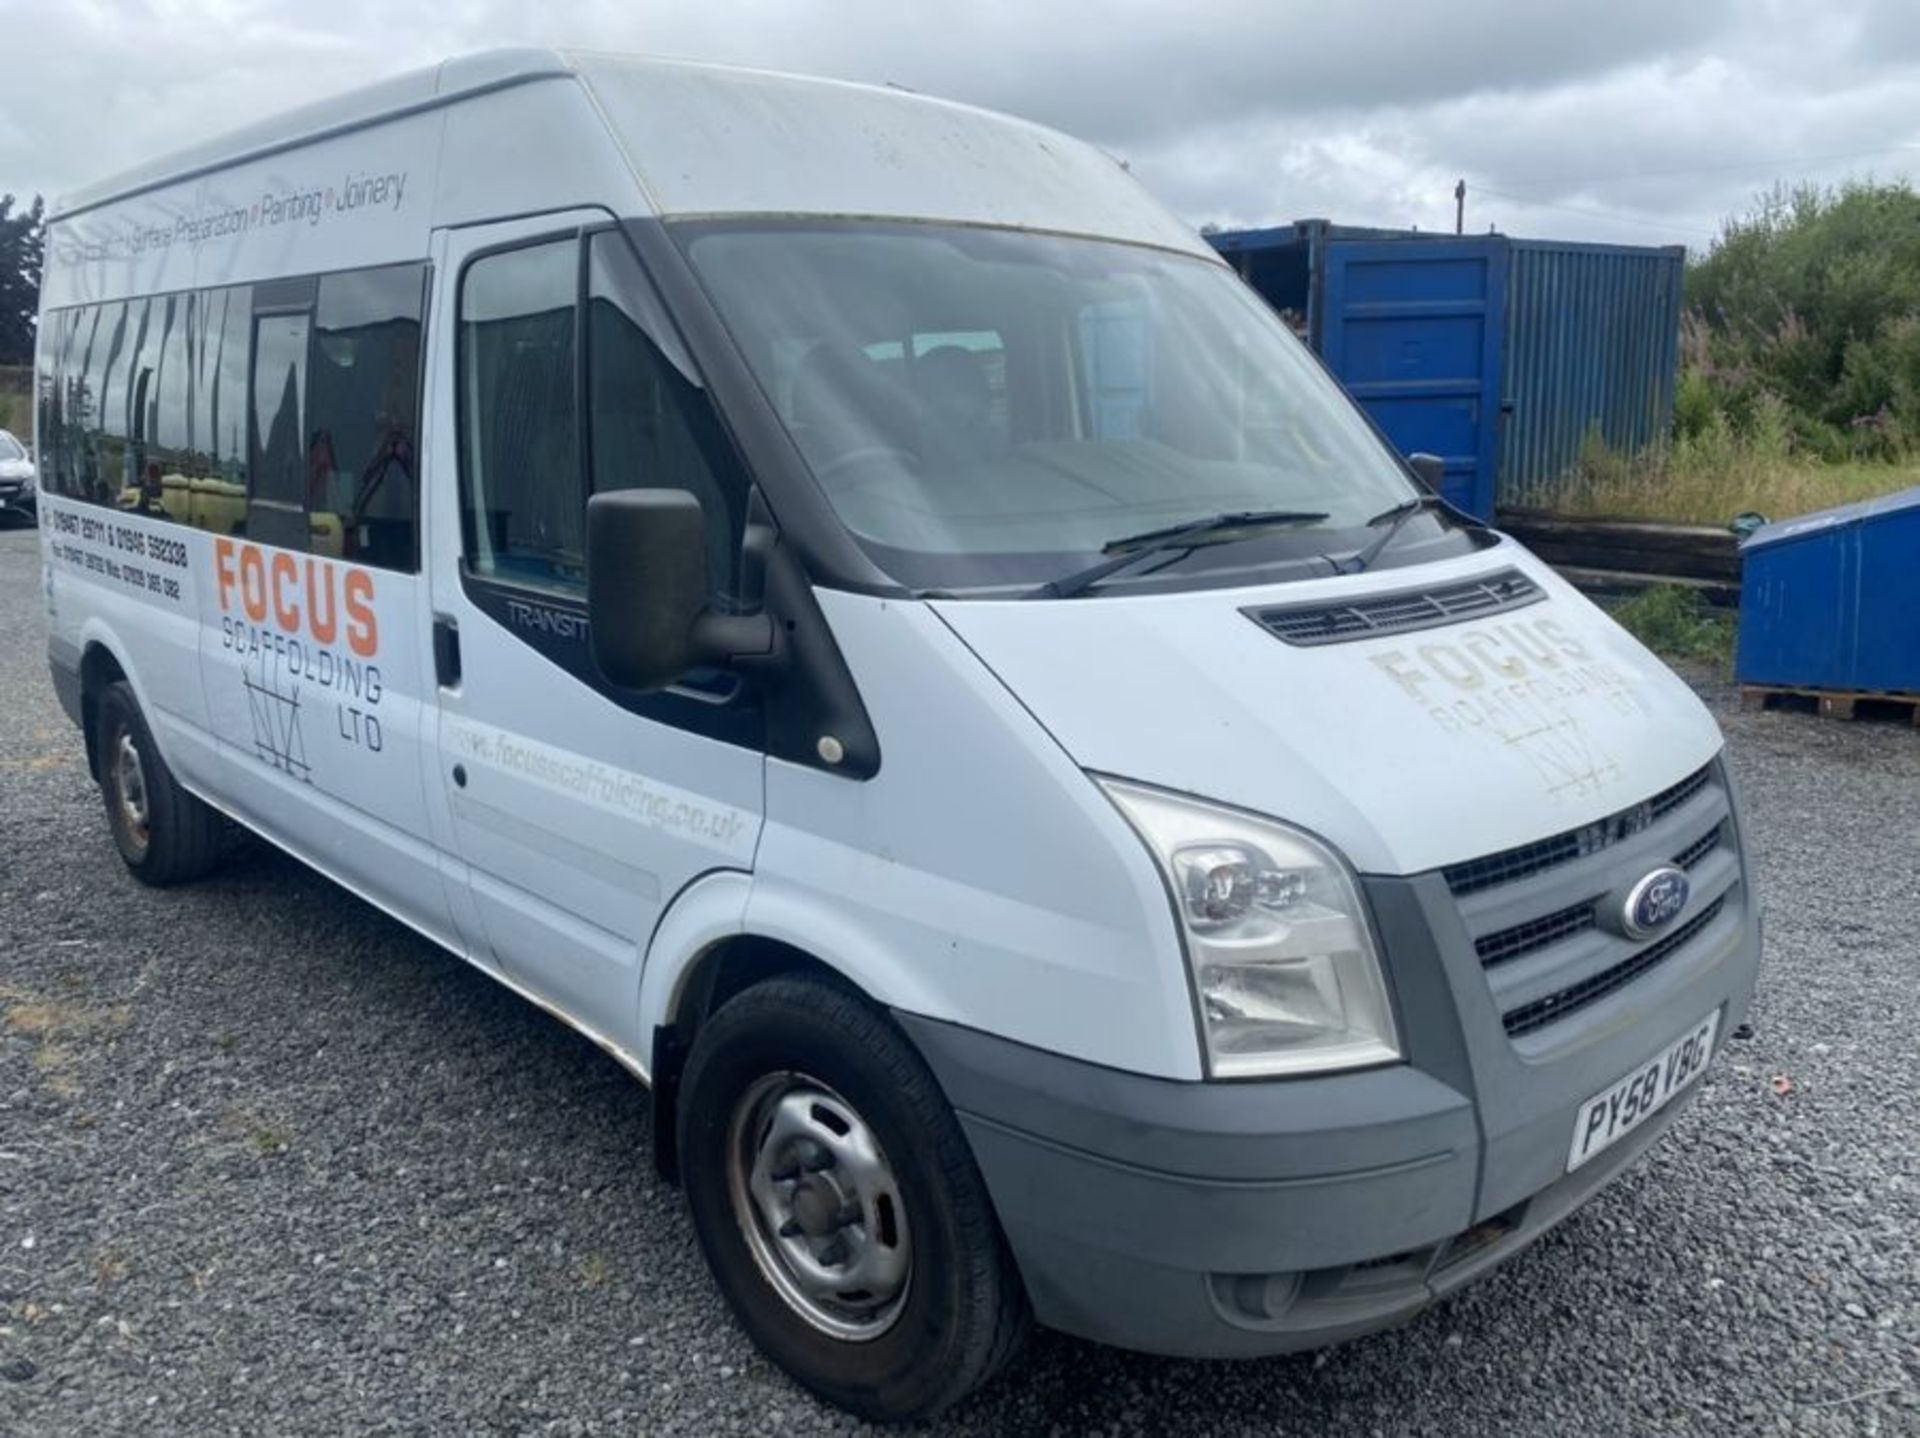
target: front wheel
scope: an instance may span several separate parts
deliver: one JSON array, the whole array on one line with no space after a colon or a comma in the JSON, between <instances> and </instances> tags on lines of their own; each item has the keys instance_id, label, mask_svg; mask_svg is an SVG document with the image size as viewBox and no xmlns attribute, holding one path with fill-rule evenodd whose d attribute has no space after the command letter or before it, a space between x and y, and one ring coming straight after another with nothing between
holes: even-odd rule
<instances>
[{"instance_id":1,"label":"front wheel","mask_svg":"<svg viewBox=\"0 0 1920 1438\"><path fill-rule=\"evenodd\" d=\"M698 1032L679 1091L679 1151L692 1216L710 1267L742 1325L768 1357L827 1400L876 1421L930 1417L985 1383L1014 1356L1029 1326L1025 1296L959 1125L919 1056L883 1014L853 992L809 978L784 977L756 985L724 1004Z\"/></svg>"}]
</instances>

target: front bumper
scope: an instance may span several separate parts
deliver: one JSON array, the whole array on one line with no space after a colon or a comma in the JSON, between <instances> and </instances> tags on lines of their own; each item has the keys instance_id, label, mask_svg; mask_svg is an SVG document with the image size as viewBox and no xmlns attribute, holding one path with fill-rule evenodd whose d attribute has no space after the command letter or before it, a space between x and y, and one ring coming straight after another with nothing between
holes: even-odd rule
<instances>
[{"instance_id":1,"label":"front bumper","mask_svg":"<svg viewBox=\"0 0 1920 1438\"><path fill-rule=\"evenodd\" d=\"M1684 949L1542 1035L1511 1036L1445 879L1365 880L1403 1021L1408 1062L1387 1068L1314 1078L1232 1083L1184 1083L1109 1070L921 1017L899 1016L958 1112L1040 1322L1083 1337L1137 1350L1192 1357L1252 1356L1319 1346L1396 1324L1505 1259L1578 1207L1654 1142L1692 1095L1685 1093L1591 1162L1564 1172L1579 1106L1665 1048L1715 1010L1721 1045L1746 1013L1761 949L1757 912L1742 878Z\"/></svg>"},{"instance_id":2,"label":"front bumper","mask_svg":"<svg viewBox=\"0 0 1920 1438\"><path fill-rule=\"evenodd\" d=\"M11 515L31 520L37 519L37 489L14 482L0 481L0 515Z\"/></svg>"}]
</instances>

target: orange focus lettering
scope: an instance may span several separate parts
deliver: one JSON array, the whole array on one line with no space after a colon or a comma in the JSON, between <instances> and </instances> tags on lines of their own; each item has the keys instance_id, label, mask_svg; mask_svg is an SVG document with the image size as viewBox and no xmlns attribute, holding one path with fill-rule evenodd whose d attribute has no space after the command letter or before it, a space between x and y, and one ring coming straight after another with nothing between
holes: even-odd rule
<instances>
[{"instance_id":1,"label":"orange focus lettering","mask_svg":"<svg viewBox=\"0 0 1920 1438\"><path fill-rule=\"evenodd\" d=\"M350 570L346 575L344 586L344 606L346 611L348 644L354 653L364 658L371 658L376 654L378 646L377 621L373 608L374 586L372 576L364 571Z\"/></svg>"},{"instance_id":2,"label":"orange focus lettering","mask_svg":"<svg viewBox=\"0 0 1920 1438\"><path fill-rule=\"evenodd\" d=\"M220 607L223 612L231 608L231 595L236 583L234 564L235 545L232 540L223 536L215 540L215 564Z\"/></svg>"},{"instance_id":3,"label":"orange focus lettering","mask_svg":"<svg viewBox=\"0 0 1920 1438\"><path fill-rule=\"evenodd\" d=\"M336 572L333 566L310 559L306 561L309 630L316 643L329 646L334 642L337 631L337 607L335 589Z\"/></svg>"},{"instance_id":4,"label":"orange focus lettering","mask_svg":"<svg viewBox=\"0 0 1920 1438\"><path fill-rule=\"evenodd\" d=\"M267 615L267 594L266 565L262 552L254 545L246 545L240 551L240 587L243 606L249 619L256 623L264 622Z\"/></svg>"},{"instance_id":5,"label":"orange focus lettering","mask_svg":"<svg viewBox=\"0 0 1920 1438\"><path fill-rule=\"evenodd\" d=\"M287 631L298 631L300 624L301 613L299 605L288 598L288 589L297 589L300 576L298 566L292 556L284 553L275 553L271 560L272 598L275 619L280 628Z\"/></svg>"}]
</instances>

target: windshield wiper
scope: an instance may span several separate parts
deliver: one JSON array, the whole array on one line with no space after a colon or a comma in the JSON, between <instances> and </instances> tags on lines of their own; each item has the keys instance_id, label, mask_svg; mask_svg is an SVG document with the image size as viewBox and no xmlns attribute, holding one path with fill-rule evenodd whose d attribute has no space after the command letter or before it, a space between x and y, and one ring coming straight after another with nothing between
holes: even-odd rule
<instances>
[{"instance_id":1,"label":"windshield wiper","mask_svg":"<svg viewBox=\"0 0 1920 1438\"><path fill-rule=\"evenodd\" d=\"M1050 581L1026 593L1026 598L1069 598L1082 593L1099 582L1147 558L1173 550L1196 548L1209 543L1231 542L1243 536L1229 531L1324 521L1330 516L1326 512L1270 510L1220 513L1183 524L1146 531L1110 541L1101 550L1108 557L1095 564Z\"/></svg>"},{"instance_id":2,"label":"windshield wiper","mask_svg":"<svg viewBox=\"0 0 1920 1438\"><path fill-rule=\"evenodd\" d=\"M1425 510L1444 503L1439 495L1430 492L1421 494L1370 518L1365 525L1370 529L1385 523L1386 528L1372 539L1344 565L1345 572L1357 574L1367 570L1408 520Z\"/></svg>"}]
</instances>

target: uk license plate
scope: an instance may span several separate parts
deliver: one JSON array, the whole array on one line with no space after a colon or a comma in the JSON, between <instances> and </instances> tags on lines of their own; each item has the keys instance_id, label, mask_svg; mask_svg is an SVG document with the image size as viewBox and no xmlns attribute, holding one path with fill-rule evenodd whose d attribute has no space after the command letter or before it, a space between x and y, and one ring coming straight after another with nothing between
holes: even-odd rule
<instances>
[{"instance_id":1,"label":"uk license plate","mask_svg":"<svg viewBox=\"0 0 1920 1438\"><path fill-rule=\"evenodd\" d=\"M1567 1163L1567 1172L1575 1170L1645 1122L1706 1071L1719 1018L1717 1009L1680 1039L1628 1075L1586 1101L1576 1117Z\"/></svg>"}]
</instances>

